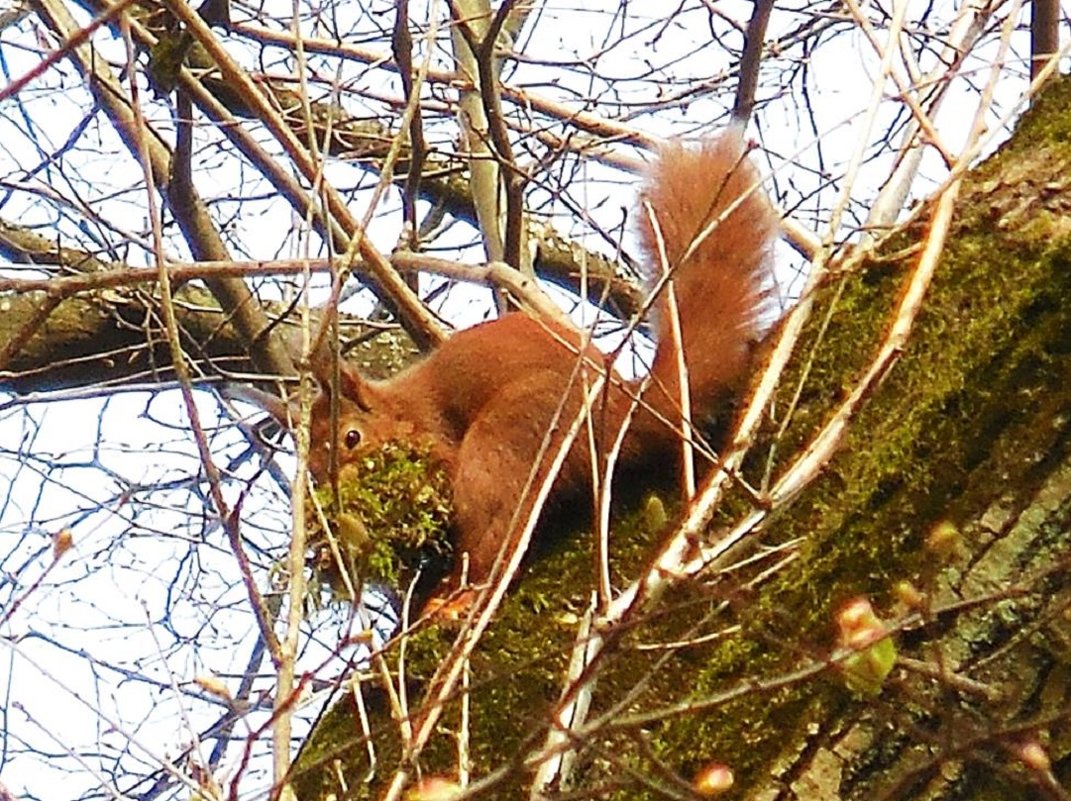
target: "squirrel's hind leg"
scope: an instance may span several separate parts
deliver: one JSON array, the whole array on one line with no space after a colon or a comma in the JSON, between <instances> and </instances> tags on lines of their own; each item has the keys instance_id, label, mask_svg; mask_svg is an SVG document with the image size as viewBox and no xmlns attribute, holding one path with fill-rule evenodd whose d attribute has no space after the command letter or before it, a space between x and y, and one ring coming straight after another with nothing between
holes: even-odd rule
<instances>
[{"instance_id":1,"label":"squirrel's hind leg","mask_svg":"<svg viewBox=\"0 0 1071 801\"><path fill-rule=\"evenodd\" d=\"M569 376L548 370L527 375L504 386L488 403L466 433L459 449L454 476L455 586L459 585L464 565L461 555L467 553L467 583L476 585L488 581L501 551L504 559L516 545L532 511L534 502L563 436L572 423L579 405L579 392L574 390L559 416L555 419L562 395L569 390ZM571 453L555 482L553 493L584 479L581 462Z\"/></svg>"}]
</instances>

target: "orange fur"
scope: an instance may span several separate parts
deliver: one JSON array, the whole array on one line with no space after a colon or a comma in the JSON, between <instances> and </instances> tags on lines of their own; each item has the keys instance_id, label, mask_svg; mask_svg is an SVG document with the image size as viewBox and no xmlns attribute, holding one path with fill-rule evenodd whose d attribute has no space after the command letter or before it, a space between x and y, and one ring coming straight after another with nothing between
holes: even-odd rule
<instances>
[{"instance_id":1,"label":"orange fur","mask_svg":"<svg viewBox=\"0 0 1071 801\"><path fill-rule=\"evenodd\" d=\"M524 491L547 437L555 445L580 409L584 387L575 370L584 337L577 331L513 313L459 332L421 361L386 381L365 380L351 365L341 364L338 431L331 431L327 382L313 409L311 471L318 482L329 480L329 448L337 441L339 466L345 466L384 442L399 439L427 444L449 471L455 500L454 541L456 553L469 552L469 580L486 580L503 543L531 507ZM651 167L641 194L640 239L652 280L668 267L675 289L694 417L715 412L747 370L756 338L778 220L762 190L756 187L758 173L745 157L740 131L731 129L697 147L668 145ZM678 363L664 300L657 302L659 346L653 363L651 384L625 438L620 460L627 467L679 454L679 434L663 421L679 419ZM629 413L641 383L614 378L591 411L597 448L608 448ZM590 450L584 435L571 450L554 485L552 502L591 485ZM604 358L590 346L583 351L589 366L604 369ZM739 204L725 219L710 227L734 202ZM535 466L536 481L546 477L546 467ZM658 241L663 240L667 263L663 265Z\"/></svg>"}]
</instances>

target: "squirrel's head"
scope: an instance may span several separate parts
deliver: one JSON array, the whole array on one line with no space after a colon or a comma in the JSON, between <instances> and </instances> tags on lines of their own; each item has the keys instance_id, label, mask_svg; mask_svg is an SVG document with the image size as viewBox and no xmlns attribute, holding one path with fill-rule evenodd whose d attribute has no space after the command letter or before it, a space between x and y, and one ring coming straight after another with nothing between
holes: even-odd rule
<instances>
[{"instance_id":1,"label":"squirrel's head","mask_svg":"<svg viewBox=\"0 0 1071 801\"><path fill-rule=\"evenodd\" d=\"M314 362L315 394L312 402L309 440L309 469L318 485L331 481L331 451L337 452L336 467L341 468L358 461L361 457L390 441L407 441L412 427L405 424L405 416L392 407L387 396L374 381L364 378L353 365L340 361L337 380L331 370L320 370ZM225 397L255 404L270 414L283 427L293 430L300 418L300 403L295 395L288 400L254 387L228 383L220 391ZM337 416L332 420L332 401L337 389Z\"/></svg>"},{"instance_id":2,"label":"squirrel's head","mask_svg":"<svg viewBox=\"0 0 1071 801\"><path fill-rule=\"evenodd\" d=\"M352 365L340 362L336 386L334 376L316 373L320 389L311 409L309 469L318 484L330 481L332 451L336 453L336 469L341 469L390 438L389 420L374 383L364 378ZM332 401L337 386L337 418L332 421Z\"/></svg>"}]
</instances>

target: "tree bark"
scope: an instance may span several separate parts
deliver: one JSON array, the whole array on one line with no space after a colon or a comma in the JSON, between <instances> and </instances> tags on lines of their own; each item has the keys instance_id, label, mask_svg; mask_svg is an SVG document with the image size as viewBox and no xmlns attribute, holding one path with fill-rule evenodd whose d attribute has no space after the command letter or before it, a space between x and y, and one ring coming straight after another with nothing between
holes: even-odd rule
<instances>
[{"instance_id":1,"label":"tree bark","mask_svg":"<svg viewBox=\"0 0 1071 801\"><path fill-rule=\"evenodd\" d=\"M967 177L944 256L907 349L853 421L836 457L793 505L773 511L748 565L714 572L667 595L658 610L615 638L601 667L591 710L578 734L576 762L561 797L695 798L697 777L714 763L729 766L736 780L726 799L1064 799L1071 774L1071 430L1071 168L1071 82L1064 79L1042 96L1008 143ZM593 592L591 538L570 535L556 540L532 561L473 658L469 745L478 798L525 798L534 767L525 760L541 743L565 673L576 623ZM853 270L833 273L824 286L745 477L761 489L798 455L869 363L888 326L926 226L917 223L888 241L879 255ZM365 681L378 760L373 782L366 786L365 741L350 695L332 708L307 742L295 771L299 798L376 797L399 763L397 730L369 679ZM834 656L837 612L859 595L868 598L891 632L899 661L871 694L854 691ZM616 586L636 577L658 536L639 513L613 528ZM415 689L450 646L451 632L432 628L408 640L407 679ZM424 773L455 775L459 702L455 699L437 738L420 756ZM752 497L742 492L730 498L710 534L749 513ZM782 418L798 390L798 401L782 434ZM786 552L794 557L768 571Z\"/></svg>"}]
</instances>

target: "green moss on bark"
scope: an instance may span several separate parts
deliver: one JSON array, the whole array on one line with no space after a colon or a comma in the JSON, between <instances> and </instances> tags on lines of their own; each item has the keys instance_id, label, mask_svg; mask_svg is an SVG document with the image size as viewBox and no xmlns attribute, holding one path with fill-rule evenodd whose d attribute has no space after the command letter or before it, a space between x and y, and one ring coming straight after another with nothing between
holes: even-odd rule
<instances>
[{"instance_id":1,"label":"green moss on bark","mask_svg":"<svg viewBox=\"0 0 1071 801\"><path fill-rule=\"evenodd\" d=\"M585 744L576 774L584 786L611 798L655 798L650 784L685 779L713 759L732 766L738 788L725 797L742 797L743 789L804 781L789 767L856 731L866 757L840 767L833 787L845 797L888 791L895 798L984 798L978 766L1001 748L987 740L986 722L1013 717L1014 703L1043 694L1032 673L1013 683L1015 660L1037 653L1064 678L1032 710L1059 710L1068 689L1069 655L1044 638L1017 638L1017 630L1036 618L1046 597L1068 592L1064 571L1033 587L1044 592L941 618L897 646L926 659L937 641L950 659L975 646L997 654L971 678L1000 690L1003 706L967 694L946 713L941 706L950 689L938 682L899 675L876 700L856 697L833 670L763 691L759 685L831 652L835 611L847 598L866 594L885 618L899 612L891 588L906 579L937 600L973 588L960 582L1002 541L1019 562L993 574L997 584L1070 548L1065 500L1057 500L1030 534L1033 556L1022 557L1007 530L1071 456L1071 248L1070 225L1071 83L1062 80L1025 117L1013 142L968 176L941 264L906 351L851 425L837 456L795 504L770 516L763 535L768 545L799 540L794 561L753 586L747 583L767 562L677 589L615 644L599 676L592 716L620 704L619 716L727 695L724 703L609 732ZM573 639L573 621L592 592L590 541L574 537L530 566L474 659L474 770L477 776L512 764L526 742L538 741ZM803 388L791 424L775 442L780 420L770 424L752 458L747 477L758 485L769 466L776 477L823 424L874 356L918 253L908 247L926 234L921 223L888 243L892 256L831 277L818 296L816 312L782 386L776 408L782 413L800 383ZM612 550L625 558L614 568L621 581L638 574L658 534L615 524ZM339 790L311 756L336 734L323 730L310 739L302 762L317 778L298 787L305 801ZM924 544L932 529L945 520L954 522L962 536L955 558L938 556ZM1030 786L1014 768L989 779L995 798L1027 797ZM448 735L421 762L430 772L449 771L455 762ZM518 767L482 798L519 798L527 773ZM419 671L429 671L449 643L429 631ZM941 759L920 732L941 732ZM879 726L867 735L866 722L896 720L897 727ZM977 720L956 714L961 705L972 704ZM725 507L738 511L746 502L741 494ZM339 736L354 742L353 722ZM943 640L957 626L955 645Z\"/></svg>"}]
</instances>

